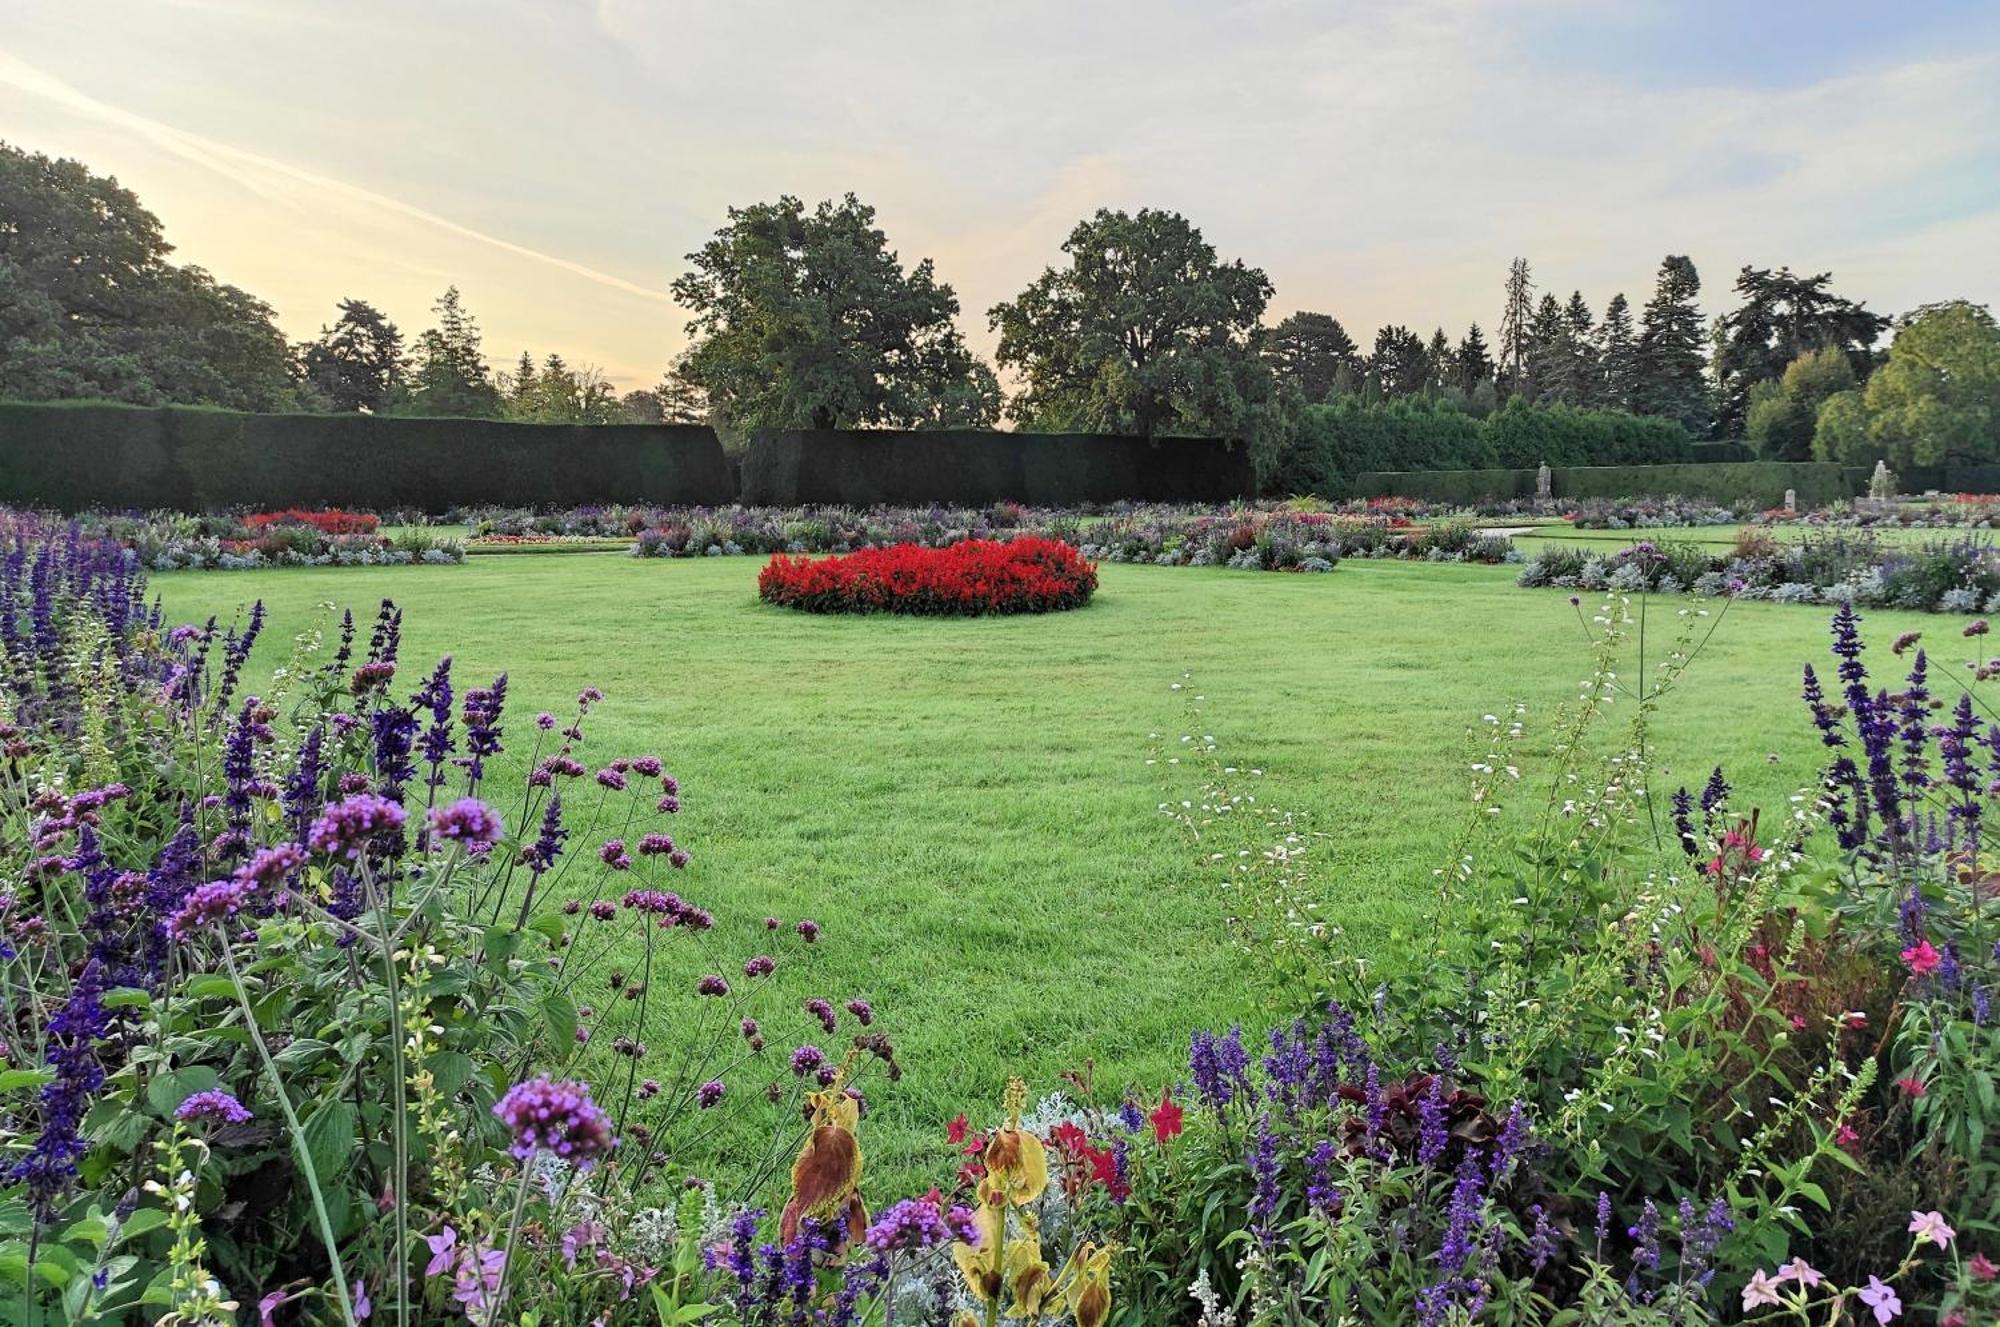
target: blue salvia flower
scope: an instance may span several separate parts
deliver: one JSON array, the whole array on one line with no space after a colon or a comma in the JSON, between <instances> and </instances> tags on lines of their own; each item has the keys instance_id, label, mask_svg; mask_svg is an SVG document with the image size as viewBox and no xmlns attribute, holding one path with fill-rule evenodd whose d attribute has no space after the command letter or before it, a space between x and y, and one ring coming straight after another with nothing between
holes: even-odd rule
<instances>
[{"instance_id":1,"label":"blue salvia flower","mask_svg":"<svg viewBox=\"0 0 2000 1327\"><path fill-rule=\"evenodd\" d=\"M1705 818L1712 825L1714 819L1726 806L1731 789L1725 779L1722 768L1718 765L1713 770L1704 788L1700 801L1700 806Z\"/></svg>"},{"instance_id":2,"label":"blue salvia flower","mask_svg":"<svg viewBox=\"0 0 2000 1327\"><path fill-rule=\"evenodd\" d=\"M250 616L243 632L239 634L233 628L225 635L222 653L222 672L212 704L214 713L220 715L226 711L232 698L243 668L265 623L265 609L262 601L258 599L253 605Z\"/></svg>"},{"instance_id":3,"label":"blue salvia flower","mask_svg":"<svg viewBox=\"0 0 2000 1327\"><path fill-rule=\"evenodd\" d=\"M47 1221L53 1214L57 1200L76 1175L78 1163L87 1148L81 1127L94 1097L106 1078L97 1056L97 1044L108 1031L109 1018L101 1002L106 986L104 969L97 961L87 960L66 1002L49 1020L47 1062L56 1075L40 1092L41 1130L34 1143L6 1172L5 1183L25 1185L38 1220Z\"/></svg>"},{"instance_id":4,"label":"blue salvia flower","mask_svg":"<svg viewBox=\"0 0 2000 1327\"><path fill-rule=\"evenodd\" d=\"M428 711L431 718L429 726L424 729L419 746L423 760L428 769L426 785L430 793L429 802L434 803L437 790L445 783L444 766L454 752L453 717L454 694L451 681L452 658L448 655L441 658L432 675L413 698L413 706L420 711Z\"/></svg>"},{"instance_id":5,"label":"blue salvia flower","mask_svg":"<svg viewBox=\"0 0 2000 1327\"><path fill-rule=\"evenodd\" d=\"M1267 1112L1260 1115L1246 1161L1255 1181L1255 1189L1249 1205L1249 1215L1253 1232L1261 1242L1268 1244L1275 1235L1275 1222L1282 1195L1282 1168L1277 1149L1278 1141Z\"/></svg>"},{"instance_id":6,"label":"blue salvia flower","mask_svg":"<svg viewBox=\"0 0 2000 1327\"><path fill-rule=\"evenodd\" d=\"M1336 1213L1342 1202L1342 1195L1335 1181L1336 1167L1339 1153L1336 1144L1329 1140L1323 1140L1316 1145L1308 1157L1306 1196L1309 1207L1318 1214L1329 1217Z\"/></svg>"},{"instance_id":7,"label":"blue salvia flower","mask_svg":"<svg viewBox=\"0 0 2000 1327\"><path fill-rule=\"evenodd\" d=\"M507 675L503 673L496 677L490 688L474 688L467 691L463 704L463 717L466 731L465 738L467 754L463 762L468 772L469 788L475 788L483 776L485 761L501 752L502 720L507 687Z\"/></svg>"},{"instance_id":8,"label":"blue salvia flower","mask_svg":"<svg viewBox=\"0 0 2000 1327\"><path fill-rule=\"evenodd\" d=\"M1241 1039L1241 1028L1238 1024L1220 1038L1200 1029L1192 1035L1190 1054L1190 1069L1196 1092L1205 1105L1218 1113L1250 1087L1247 1071L1248 1056Z\"/></svg>"},{"instance_id":9,"label":"blue salvia flower","mask_svg":"<svg viewBox=\"0 0 2000 1327\"><path fill-rule=\"evenodd\" d=\"M1441 1074L1431 1076L1428 1087L1418 1106L1419 1130L1418 1162L1426 1166L1433 1165L1444 1153L1449 1141L1446 1125L1445 1094L1444 1078Z\"/></svg>"},{"instance_id":10,"label":"blue salvia flower","mask_svg":"<svg viewBox=\"0 0 2000 1327\"><path fill-rule=\"evenodd\" d=\"M1688 789L1682 785L1672 796L1673 823L1680 846L1686 855L1694 857L1701 849L1693 823L1693 799Z\"/></svg>"}]
</instances>

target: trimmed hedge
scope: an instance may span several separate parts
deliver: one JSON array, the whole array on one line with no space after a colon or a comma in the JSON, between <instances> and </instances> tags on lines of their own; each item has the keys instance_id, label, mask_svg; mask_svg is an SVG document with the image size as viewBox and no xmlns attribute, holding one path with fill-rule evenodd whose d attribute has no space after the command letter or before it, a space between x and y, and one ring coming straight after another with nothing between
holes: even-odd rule
<instances>
[{"instance_id":1,"label":"trimmed hedge","mask_svg":"<svg viewBox=\"0 0 2000 1327\"><path fill-rule=\"evenodd\" d=\"M1748 444L1738 441L1715 441L1692 443L1692 460L1699 463L1745 463L1759 460L1756 450Z\"/></svg>"},{"instance_id":2,"label":"trimmed hedge","mask_svg":"<svg viewBox=\"0 0 2000 1327\"><path fill-rule=\"evenodd\" d=\"M1837 465L1807 462L1689 463L1671 465L1552 467L1551 490L1554 499L1684 496L1728 504L1743 500L1765 508L1781 505L1787 489L1796 490L1800 504L1814 508L1853 496L1848 475ZM1393 496L1462 503L1534 497L1537 471L1530 469L1496 469L1476 471L1373 472L1356 476L1354 489L1361 498Z\"/></svg>"},{"instance_id":3,"label":"trimmed hedge","mask_svg":"<svg viewBox=\"0 0 2000 1327\"><path fill-rule=\"evenodd\" d=\"M375 417L360 415L259 415L184 407L148 409L104 404L0 404L0 501L62 509L163 507L191 511L234 506L446 509L458 505L570 506L600 501L707 505L731 502L736 488L713 430L698 426L589 426L517 424L486 420Z\"/></svg>"},{"instance_id":4,"label":"trimmed hedge","mask_svg":"<svg viewBox=\"0 0 2000 1327\"><path fill-rule=\"evenodd\" d=\"M1345 400L1301 410L1292 436L1265 482L1270 492L1340 495L1348 489L1351 477L1377 472L1462 471L1591 465L1647 465L1692 462L1698 457L1680 424L1664 418L1565 406L1530 406L1517 399L1481 419L1447 405L1414 400L1373 403Z\"/></svg>"},{"instance_id":5,"label":"trimmed hedge","mask_svg":"<svg viewBox=\"0 0 2000 1327\"><path fill-rule=\"evenodd\" d=\"M1222 502L1250 495L1254 485L1247 447L1213 438L1170 437L1153 439L1095 434L1038 434L991 431L761 430L754 435L742 466L742 503L781 506L832 504L858 507L936 503L976 505L1007 499L1046 507L1117 501Z\"/></svg>"}]
</instances>

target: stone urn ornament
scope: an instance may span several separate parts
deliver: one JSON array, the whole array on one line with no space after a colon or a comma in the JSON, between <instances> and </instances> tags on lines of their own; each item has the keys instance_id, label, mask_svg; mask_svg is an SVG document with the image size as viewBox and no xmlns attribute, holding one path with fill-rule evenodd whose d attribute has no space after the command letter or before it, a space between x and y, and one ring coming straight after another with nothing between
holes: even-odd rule
<instances>
[{"instance_id":1,"label":"stone urn ornament","mask_svg":"<svg viewBox=\"0 0 2000 1327\"><path fill-rule=\"evenodd\" d=\"M1785 492L1783 505L1785 510L1789 512L1797 512L1798 506L1796 490L1788 488Z\"/></svg>"},{"instance_id":2,"label":"stone urn ornament","mask_svg":"<svg viewBox=\"0 0 2000 1327\"><path fill-rule=\"evenodd\" d=\"M1546 501L1552 497L1552 473L1549 466L1544 461L1538 468L1536 476L1536 499Z\"/></svg>"}]
</instances>

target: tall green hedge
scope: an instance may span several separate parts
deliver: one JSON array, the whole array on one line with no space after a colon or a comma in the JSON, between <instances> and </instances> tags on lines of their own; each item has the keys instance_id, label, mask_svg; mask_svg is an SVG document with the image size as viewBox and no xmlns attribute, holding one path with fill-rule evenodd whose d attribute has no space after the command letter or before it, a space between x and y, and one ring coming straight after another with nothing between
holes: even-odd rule
<instances>
[{"instance_id":1,"label":"tall green hedge","mask_svg":"<svg viewBox=\"0 0 2000 1327\"><path fill-rule=\"evenodd\" d=\"M1661 465L1551 467L1551 494L1556 499L1685 496L1728 505L1743 500L1762 508L1781 505L1787 490L1795 490L1800 504L1814 508L1853 496L1850 476L1839 466L1827 463L1798 462L1688 463ZM1373 472L1357 475L1353 487L1359 497L1397 496L1461 503L1534 497L1537 471L1532 469L1491 469L1472 471Z\"/></svg>"},{"instance_id":2,"label":"tall green hedge","mask_svg":"<svg viewBox=\"0 0 2000 1327\"><path fill-rule=\"evenodd\" d=\"M1215 439L1175 437L1153 439L1095 434L1035 434L992 431L768 430L755 434L741 466L742 502L753 504L792 505L814 503L849 505L949 503L977 504L1006 499L1051 506L1116 501L1225 501L1248 495L1254 484L1246 447Z\"/></svg>"},{"instance_id":3,"label":"tall green hedge","mask_svg":"<svg viewBox=\"0 0 2000 1327\"><path fill-rule=\"evenodd\" d=\"M1686 431L1671 420L1616 411L1528 405L1516 399L1481 420L1446 405L1407 400L1367 404L1351 399L1301 410L1291 441L1264 486L1268 492L1340 494L1355 475L1373 472L1460 471L1592 465L1644 465L1688 462L1698 459Z\"/></svg>"},{"instance_id":4,"label":"tall green hedge","mask_svg":"<svg viewBox=\"0 0 2000 1327\"><path fill-rule=\"evenodd\" d=\"M345 506L369 509L416 508L434 511L465 504L564 506L603 501L713 504L733 501L735 485L713 430L692 426L582 426L515 424L484 420L381 418L358 415L257 415L184 407L149 409L103 404L0 404L0 501L76 510L88 507L206 509L220 507Z\"/></svg>"}]
</instances>

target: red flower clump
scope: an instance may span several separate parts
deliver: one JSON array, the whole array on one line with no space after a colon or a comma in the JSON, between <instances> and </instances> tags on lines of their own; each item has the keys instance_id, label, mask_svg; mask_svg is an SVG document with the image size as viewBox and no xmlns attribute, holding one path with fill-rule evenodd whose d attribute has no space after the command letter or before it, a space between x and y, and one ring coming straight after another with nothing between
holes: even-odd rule
<instances>
[{"instance_id":1,"label":"red flower clump","mask_svg":"<svg viewBox=\"0 0 2000 1327\"><path fill-rule=\"evenodd\" d=\"M759 575L759 594L766 602L815 612L889 612L923 615L970 615L1057 611L1086 604L1097 586L1096 568L1073 547L1061 541L1037 537L1023 537L1007 541L966 540L940 549L906 543L818 559L777 554Z\"/></svg>"},{"instance_id":2,"label":"red flower clump","mask_svg":"<svg viewBox=\"0 0 2000 1327\"><path fill-rule=\"evenodd\" d=\"M379 518L371 514L349 512L337 509L311 511L289 510L255 513L244 517L244 524L251 529L260 531L275 526L310 526L327 535L370 534L378 528Z\"/></svg>"}]
</instances>

